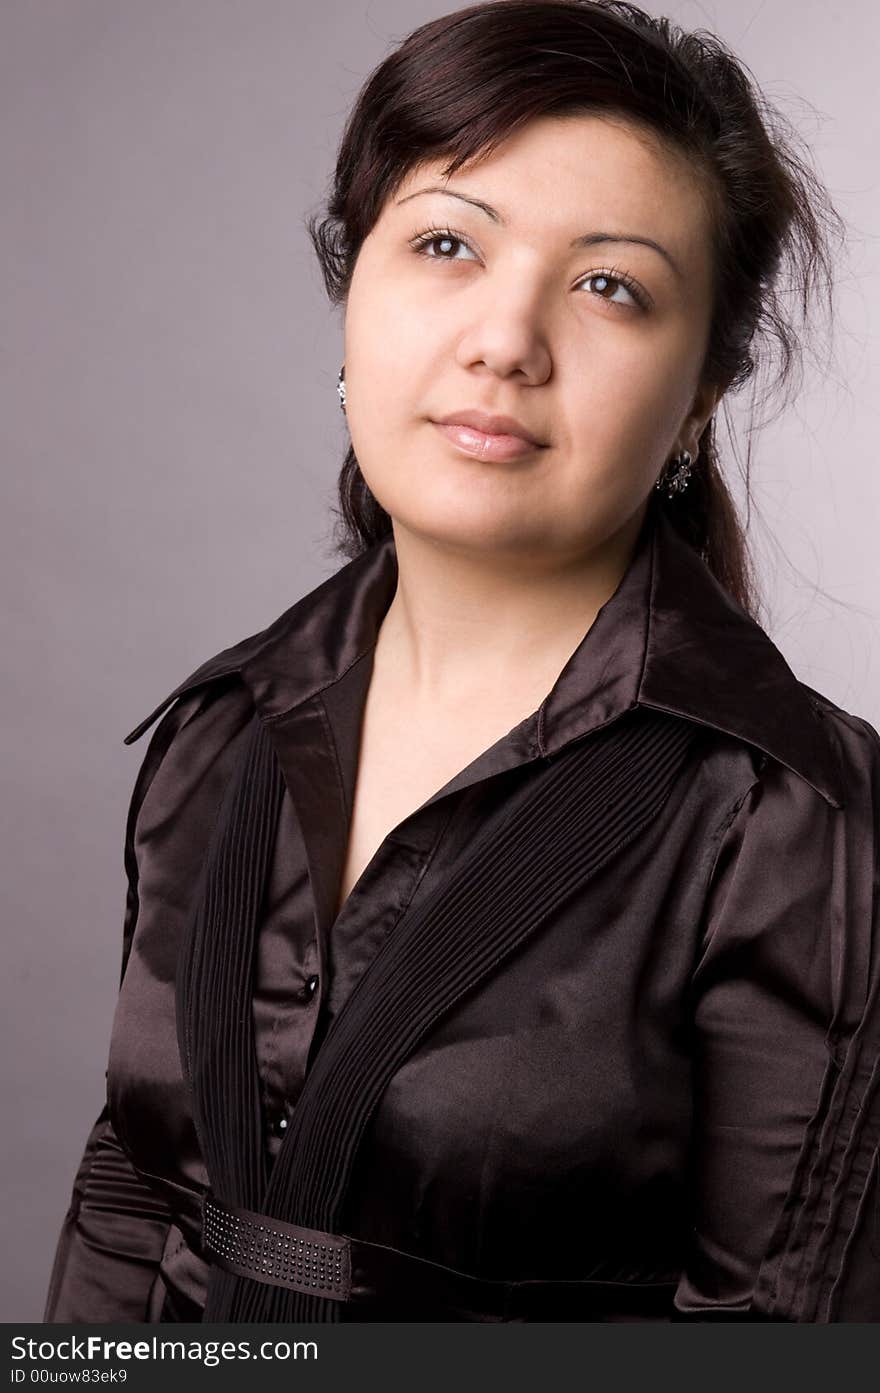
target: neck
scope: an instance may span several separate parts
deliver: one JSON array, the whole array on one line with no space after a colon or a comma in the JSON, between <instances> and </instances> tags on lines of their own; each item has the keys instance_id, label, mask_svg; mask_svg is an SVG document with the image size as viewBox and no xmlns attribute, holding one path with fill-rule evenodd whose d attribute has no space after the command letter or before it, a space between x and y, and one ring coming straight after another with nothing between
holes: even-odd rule
<instances>
[{"instance_id":1,"label":"neck","mask_svg":"<svg viewBox=\"0 0 880 1393\"><path fill-rule=\"evenodd\" d=\"M567 559L495 555L487 549L452 547L393 523L398 570L397 589L380 628L374 661L407 699L428 709L453 709L483 692L534 690L542 698L618 586L629 564L645 513L644 506L615 533L584 555Z\"/></svg>"}]
</instances>

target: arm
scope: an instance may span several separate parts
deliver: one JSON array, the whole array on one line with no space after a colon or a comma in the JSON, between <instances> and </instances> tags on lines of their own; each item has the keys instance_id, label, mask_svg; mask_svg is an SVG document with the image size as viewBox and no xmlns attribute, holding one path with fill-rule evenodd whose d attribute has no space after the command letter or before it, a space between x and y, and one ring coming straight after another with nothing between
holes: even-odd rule
<instances>
[{"instance_id":1,"label":"arm","mask_svg":"<svg viewBox=\"0 0 880 1393\"><path fill-rule=\"evenodd\" d=\"M137 1175L115 1137L105 1106L89 1135L58 1242L43 1319L45 1323L123 1321L144 1322L162 1287L157 1273L172 1218L167 1208Z\"/></svg>"},{"instance_id":2,"label":"arm","mask_svg":"<svg viewBox=\"0 0 880 1393\"><path fill-rule=\"evenodd\" d=\"M165 1289L158 1271L173 1217L165 1204L138 1175L116 1138L106 1104L88 1136L57 1245L43 1319L45 1323L114 1321L125 1320L141 1322L157 1319ZM137 817L155 774L176 733L188 713L190 703L178 702L156 729L139 772L131 800L125 839L125 863L127 882L121 978L125 974L138 917L138 868L134 849Z\"/></svg>"},{"instance_id":3,"label":"arm","mask_svg":"<svg viewBox=\"0 0 880 1393\"><path fill-rule=\"evenodd\" d=\"M880 1321L880 1099L877 1082L880 1047L880 917L877 889L880 860L880 737L866 722L839 712L833 719L846 774L847 807L836 810L787 769L771 760L735 810L719 845L701 949L693 977L694 1070L693 1219L690 1255L675 1297L675 1320Z\"/></svg>"}]
</instances>

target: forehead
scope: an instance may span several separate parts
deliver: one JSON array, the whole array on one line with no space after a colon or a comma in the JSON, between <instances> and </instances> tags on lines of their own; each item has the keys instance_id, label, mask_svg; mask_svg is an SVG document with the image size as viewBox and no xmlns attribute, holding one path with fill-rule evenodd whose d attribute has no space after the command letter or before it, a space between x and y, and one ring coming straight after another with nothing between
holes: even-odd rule
<instances>
[{"instance_id":1,"label":"forehead","mask_svg":"<svg viewBox=\"0 0 880 1393\"><path fill-rule=\"evenodd\" d=\"M409 169L391 204L425 187L447 183L450 188L476 196L493 207L506 225L527 237L570 236L572 227L578 232L614 221L675 244L684 260L699 254L708 240L711 212L706 181L683 153L650 128L615 114L579 113L575 115L541 117L532 120L488 155L479 155L446 180L442 177L449 157L437 156ZM429 207L429 196L407 202L399 212ZM457 201L457 211L466 207Z\"/></svg>"}]
</instances>

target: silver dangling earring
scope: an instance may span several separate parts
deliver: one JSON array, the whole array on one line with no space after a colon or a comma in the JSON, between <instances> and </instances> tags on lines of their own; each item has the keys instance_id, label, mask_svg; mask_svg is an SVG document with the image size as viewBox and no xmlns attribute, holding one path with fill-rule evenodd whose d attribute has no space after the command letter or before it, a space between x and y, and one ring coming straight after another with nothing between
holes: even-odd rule
<instances>
[{"instance_id":1,"label":"silver dangling earring","mask_svg":"<svg viewBox=\"0 0 880 1393\"><path fill-rule=\"evenodd\" d=\"M659 490L666 489L667 498L673 498L687 488L693 469L693 458L688 450L683 450L672 462L675 467L673 470L665 469L653 486Z\"/></svg>"},{"instance_id":2,"label":"silver dangling earring","mask_svg":"<svg viewBox=\"0 0 880 1393\"><path fill-rule=\"evenodd\" d=\"M344 378L344 362L339 371L337 385L337 392L339 396L341 408L344 414L346 411L346 390Z\"/></svg>"}]
</instances>

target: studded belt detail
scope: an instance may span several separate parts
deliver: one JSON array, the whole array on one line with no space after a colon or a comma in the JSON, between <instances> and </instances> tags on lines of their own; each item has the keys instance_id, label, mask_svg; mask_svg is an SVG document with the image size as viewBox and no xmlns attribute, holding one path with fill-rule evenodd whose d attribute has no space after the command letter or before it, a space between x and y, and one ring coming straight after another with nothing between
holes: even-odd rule
<instances>
[{"instance_id":1,"label":"studded belt detail","mask_svg":"<svg viewBox=\"0 0 880 1393\"><path fill-rule=\"evenodd\" d=\"M202 1244L208 1257L226 1270L255 1281L344 1302L380 1304L393 1312L387 1319L437 1319L440 1312L445 1318L488 1321L669 1319L678 1277L674 1272L657 1280L627 1282L590 1279L527 1279L511 1281L476 1277L388 1246L302 1227L220 1202L208 1193L203 1200Z\"/></svg>"},{"instance_id":2,"label":"studded belt detail","mask_svg":"<svg viewBox=\"0 0 880 1393\"><path fill-rule=\"evenodd\" d=\"M296 1291L342 1301L349 1300L351 1288L351 1245L347 1238L294 1225L243 1209L223 1204L206 1195L203 1207L203 1241L207 1252L218 1265L236 1274L263 1283L283 1286Z\"/></svg>"}]
</instances>

